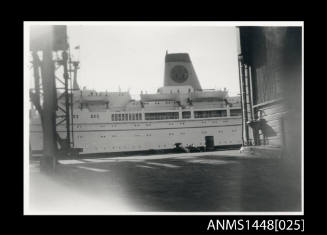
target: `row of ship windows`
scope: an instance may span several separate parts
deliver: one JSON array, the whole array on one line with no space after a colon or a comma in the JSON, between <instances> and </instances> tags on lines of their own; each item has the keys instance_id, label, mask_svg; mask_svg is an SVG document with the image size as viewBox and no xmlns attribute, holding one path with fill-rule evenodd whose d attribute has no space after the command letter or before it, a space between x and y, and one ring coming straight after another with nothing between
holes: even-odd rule
<instances>
[{"instance_id":1,"label":"row of ship windows","mask_svg":"<svg viewBox=\"0 0 327 235\"><path fill-rule=\"evenodd\" d=\"M158 120L175 119L179 119L179 113L177 112L164 112L160 113L145 113L145 120Z\"/></svg>"},{"instance_id":2,"label":"row of ship windows","mask_svg":"<svg viewBox=\"0 0 327 235\"><path fill-rule=\"evenodd\" d=\"M212 111L195 111L194 114L194 118L204 118L219 117L223 117L227 116L227 111L225 110L216 110Z\"/></svg>"},{"instance_id":3,"label":"row of ship windows","mask_svg":"<svg viewBox=\"0 0 327 235\"><path fill-rule=\"evenodd\" d=\"M129 149L144 148L148 148L150 147L145 145L141 146L142 145L135 146L136 145L132 146L121 146L103 147L102 148L95 146L94 149L97 150L108 150L110 149L115 150ZM170 147L168 148L175 147L175 145L173 144L165 144L161 145L155 145L157 146L152 145L152 148L156 147L159 148L163 148ZM231 144L236 142L231 140L229 141L220 141L215 144ZM195 144L193 143L188 145L195 146L202 146L205 144L201 142L197 144ZM87 148L87 145L84 145L84 148ZM240 141L237 141L237 143L240 143Z\"/></svg>"},{"instance_id":4,"label":"row of ship windows","mask_svg":"<svg viewBox=\"0 0 327 235\"><path fill-rule=\"evenodd\" d=\"M142 103L146 105L149 104L153 103L156 104L163 104L163 101L154 101L152 102L144 102ZM175 104L178 102L174 101L165 101L165 104Z\"/></svg>"},{"instance_id":5,"label":"row of ship windows","mask_svg":"<svg viewBox=\"0 0 327 235\"><path fill-rule=\"evenodd\" d=\"M98 147L94 147L95 150L107 150L111 149L113 150L117 149L115 150L128 149L135 149L148 148L148 146L143 146L139 145L137 146L120 146L104 147L102 148ZM161 148L172 147L176 146L174 145L167 145L163 144L165 145L159 145L155 147ZM87 146L85 145L84 147L86 148ZM154 147L156 146L152 146L152 148ZM202 145L201 143L200 145Z\"/></svg>"},{"instance_id":6,"label":"row of ship windows","mask_svg":"<svg viewBox=\"0 0 327 235\"><path fill-rule=\"evenodd\" d=\"M160 120L175 119L179 119L179 113L177 112L159 112L155 113L145 113L145 117L144 115L145 120ZM222 117L226 117L227 115L227 111L225 110L214 110L212 111L194 111L194 118L203 118ZM138 120L142 120L142 113L122 113L120 114L112 114L111 119L112 117L112 121L125 121ZM191 118L191 112L189 111L185 111L183 112L182 113L182 119L187 119ZM241 114L241 110L231 110L230 113L231 116L240 116ZM99 118L99 114L91 114L90 118ZM73 118L78 119L80 115L73 115Z\"/></svg>"},{"instance_id":7,"label":"row of ship windows","mask_svg":"<svg viewBox=\"0 0 327 235\"><path fill-rule=\"evenodd\" d=\"M106 91L106 93L96 92L90 92L86 95L89 96L110 96L110 93L109 95ZM118 96L122 96L127 95L126 93L119 93ZM80 96L83 96L83 91L80 91Z\"/></svg>"},{"instance_id":8,"label":"row of ship windows","mask_svg":"<svg viewBox=\"0 0 327 235\"><path fill-rule=\"evenodd\" d=\"M152 134L150 133L146 133L145 135L139 134L134 134L134 136L152 136ZM174 133L168 133L168 136L173 136L176 134ZM219 133L221 134L225 132L222 130L218 130L218 134ZM205 131L201 131L201 134L206 134L209 132ZM80 139L84 137L82 135L78 135L77 138ZM101 135L100 138L107 138L107 136L105 135ZM185 135L187 133L183 132L178 133L181 135ZM115 135L110 135L112 136L108 136L114 138L119 136ZM233 129L232 132L237 132L237 130L235 129Z\"/></svg>"},{"instance_id":9,"label":"row of ship windows","mask_svg":"<svg viewBox=\"0 0 327 235\"><path fill-rule=\"evenodd\" d=\"M124 113L126 114L112 114L112 121L120 121L137 120L142 120L142 114L140 113L128 113L130 114Z\"/></svg>"},{"instance_id":10,"label":"row of ship windows","mask_svg":"<svg viewBox=\"0 0 327 235\"><path fill-rule=\"evenodd\" d=\"M180 125L185 125L185 122L177 122L175 123L171 122L167 125L171 126ZM210 122L208 121L203 121L200 123L205 124L210 123L215 124L219 123L217 122L219 121L215 120ZM109 128L109 125L99 125L100 128L107 128L105 127ZM132 126L137 127L139 127L143 125L141 124L135 124ZM145 123L145 126L152 126L152 124L150 123ZM76 128L82 128L82 125L76 125ZM110 126L112 127L117 127L117 125L115 124L113 125ZM222 121L225 123L229 121Z\"/></svg>"}]
</instances>

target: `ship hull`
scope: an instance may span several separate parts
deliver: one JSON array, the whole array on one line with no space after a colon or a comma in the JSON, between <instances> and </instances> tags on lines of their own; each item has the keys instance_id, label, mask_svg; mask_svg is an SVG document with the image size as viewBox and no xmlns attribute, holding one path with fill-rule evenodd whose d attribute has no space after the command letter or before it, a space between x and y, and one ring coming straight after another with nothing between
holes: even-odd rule
<instances>
[{"instance_id":1,"label":"ship hull","mask_svg":"<svg viewBox=\"0 0 327 235\"><path fill-rule=\"evenodd\" d=\"M123 153L139 152L168 151L176 147L176 143L180 143L185 147L189 146L200 147L206 147L206 137L212 137L212 147L217 148L227 146L241 146L241 132L242 128L240 118L229 118L219 118L192 120L174 120L145 122L107 123L82 123L74 124L73 132L71 138L74 142L74 148L79 148L83 150L80 154L114 153L125 152ZM41 125L35 124L31 126L30 138L32 151L38 150L42 150L42 145L43 139ZM57 128L60 137L65 138L66 133L64 125Z\"/></svg>"}]
</instances>

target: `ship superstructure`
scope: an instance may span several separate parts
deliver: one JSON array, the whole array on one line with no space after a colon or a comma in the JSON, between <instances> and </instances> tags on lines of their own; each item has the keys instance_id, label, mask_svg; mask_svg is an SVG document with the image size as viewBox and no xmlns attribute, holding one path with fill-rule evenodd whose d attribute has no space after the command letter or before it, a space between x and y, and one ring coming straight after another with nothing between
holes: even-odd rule
<instances>
[{"instance_id":1,"label":"ship superstructure","mask_svg":"<svg viewBox=\"0 0 327 235\"><path fill-rule=\"evenodd\" d=\"M134 100L128 92L98 92L94 90L82 89L73 92L73 106L71 139L73 139L74 147L82 149L82 154L117 152L126 152L173 149L178 144L185 146L206 147L209 138L214 147L225 146L240 146L242 129L241 122L241 107L239 97L229 97L226 90L202 90L188 53L177 53L175 54L166 54L165 63L164 86L158 89L156 94L140 94L140 100ZM31 117L30 140L32 150L42 150L42 129L40 120L35 110L31 110ZM66 134L64 125L58 125L57 130L60 136L64 139ZM57 113L60 115L60 108Z\"/></svg>"}]
</instances>

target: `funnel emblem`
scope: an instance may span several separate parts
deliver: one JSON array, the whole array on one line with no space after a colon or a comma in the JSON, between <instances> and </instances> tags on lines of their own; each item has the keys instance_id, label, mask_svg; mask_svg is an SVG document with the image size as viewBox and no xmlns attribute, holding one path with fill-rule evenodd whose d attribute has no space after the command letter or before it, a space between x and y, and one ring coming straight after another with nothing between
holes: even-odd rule
<instances>
[{"instance_id":1,"label":"funnel emblem","mask_svg":"<svg viewBox=\"0 0 327 235\"><path fill-rule=\"evenodd\" d=\"M188 72L188 71L184 66L180 65L177 65L172 68L171 73L170 75L173 80L178 83L182 83L186 81L187 80L189 75Z\"/></svg>"}]
</instances>

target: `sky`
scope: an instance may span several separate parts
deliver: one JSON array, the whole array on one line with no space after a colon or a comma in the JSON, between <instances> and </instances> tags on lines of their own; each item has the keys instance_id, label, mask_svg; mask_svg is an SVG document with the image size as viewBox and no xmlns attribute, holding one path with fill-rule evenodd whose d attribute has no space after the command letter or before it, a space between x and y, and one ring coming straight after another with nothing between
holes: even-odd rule
<instances>
[{"instance_id":1,"label":"sky","mask_svg":"<svg viewBox=\"0 0 327 235\"><path fill-rule=\"evenodd\" d=\"M237 57L237 50L236 27L203 26L145 25L132 25L127 23L118 25L72 25L67 27L68 31L69 42L72 49L76 46L80 46L80 50L71 50L74 57L80 59L80 69L78 73L78 82L81 88L85 87L101 91L125 91L129 90L133 97L137 98L141 91L149 93L155 93L159 87L163 87L164 75L164 58L167 49L169 53L185 52L189 54L201 85L203 89L220 89L227 88L230 95L237 95L239 91Z\"/></svg>"}]
</instances>

